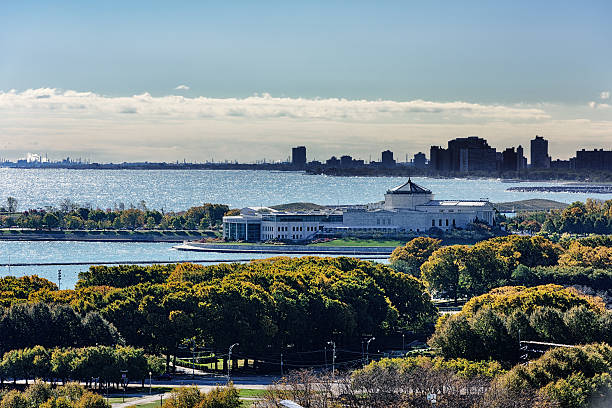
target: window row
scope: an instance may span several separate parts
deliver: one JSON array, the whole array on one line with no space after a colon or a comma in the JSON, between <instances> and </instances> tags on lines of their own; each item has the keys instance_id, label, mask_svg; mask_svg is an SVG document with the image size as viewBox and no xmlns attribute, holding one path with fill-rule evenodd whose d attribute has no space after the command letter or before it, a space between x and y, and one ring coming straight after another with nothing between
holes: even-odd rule
<instances>
[{"instance_id":1,"label":"window row","mask_svg":"<svg viewBox=\"0 0 612 408\"><path fill-rule=\"evenodd\" d=\"M449 226L449 219L444 219L446 220L440 219L438 221L438 226L445 226ZM435 227L436 225L436 220L434 219L432 219L432 227ZM452 219L452 226L455 227L456 225L455 219ZM443 224L444 221L444 225Z\"/></svg>"}]
</instances>

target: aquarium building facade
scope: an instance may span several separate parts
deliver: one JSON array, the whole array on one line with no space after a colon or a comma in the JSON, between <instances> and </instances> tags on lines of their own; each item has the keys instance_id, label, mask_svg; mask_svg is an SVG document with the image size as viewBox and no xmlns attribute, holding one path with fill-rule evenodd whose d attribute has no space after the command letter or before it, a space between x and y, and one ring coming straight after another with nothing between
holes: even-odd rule
<instances>
[{"instance_id":1,"label":"aquarium building facade","mask_svg":"<svg viewBox=\"0 0 612 408\"><path fill-rule=\"evenodd\" d=\"M482 222L490 225L494 224L495 211L492 204L486 200L435 200L432 192L414 183L410 179L405 183L387 191L383 201L366 205L347 206L342 208L326 208L321 210L288 212L275 210L267 207L248 207L241 210L241 214L236 216L227 216L223 218L223 236L226 240L255 242L272 240L289 241L303 241L326 235L364 235L369 233L392 234L415 232L424 232L432 228L447 230L455 228L463 228L476 221Z\"/></svg>"}]
</instances>

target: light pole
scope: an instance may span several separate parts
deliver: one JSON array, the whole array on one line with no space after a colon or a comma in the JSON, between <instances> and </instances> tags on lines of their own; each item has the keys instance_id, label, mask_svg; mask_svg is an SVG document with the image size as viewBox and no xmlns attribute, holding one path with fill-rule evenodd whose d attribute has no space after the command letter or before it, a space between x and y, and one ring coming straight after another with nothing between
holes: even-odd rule
<instances>
[{"instance_id":1,"label":"light pole","mask_svg":"<svg viewBox=\"0 0 612 408\"><path fill-rule=\"evenodd\" d=\"M228 355L227 374L227 381L229 384L230 380L230 367L231 361L232 351L234 347L239 345L239 343L233 343L229 348Z\"/></svg>"},{"instance_id":2,"label":"light pole","mask_svg":"<svg viewBox=\"0 0 612 408\"><path fill-rule=\"evenodd\" d=\"M369 345L371 341L375 340L375 337L372 337L367 341L366 346L366 366L369 362Z\"/></svg>"},{"instance_id":3,"label":"light pole","mask_svg":"<svg viewBox=\"0 0 612 408\"><path fill-rule=\"evenodd\" d=\"M405 351L405 335L406 334L402 333L402 351Z\"/></svg>"},{"instance_id":4,"label":"light pole","mask_svg":"<svg viewBox=\"0 0 612 408\"><path fill-rule=\"evenodd\" d=\"M123 397L122 402L125 402L125 395L127 387L128 381L127 375L128 371L129 370L121 370L122 383L123 387Z\"/></svg>"},{"instance_id":5,"label":"light pole","mask_svg":"<svg viewBox=\"0 0 612 408\"><path fill-rule=\"evenodd\" d=\"M335 376L335 369L336 351L336 345L334 341L328 341L328 343L326 344L332 345L332 376Z\"/></svg>"},{"instance_id":6,"label":"light pole","mask_svg":"<svg viewBox=\"0 0 612 408\"><path fill-rule=\"evenodd\" d=\"M192 379L196 378L195 377L195 338L193 338L192 341Z\"/></svg>"},{"instance_id":7,"label":"light pole","mask_svg":"<svg viewBox=\"0 0 612 408\"><path fill-rule=\"evenodd\" d=\"M61 273L61 269L58 269L58 290L61 290L61 277L62 277Z\"/></svg>"},{"instance_id":8,"label":"light pole","mask_svg":"<svg viewBox=\"0 0 612 408\"><path fill-rule=\"evenodd\" d=\"M151 396L152 392L152 373L153 372L149 371L149 393Z\"/></svg>"}]
</instances>

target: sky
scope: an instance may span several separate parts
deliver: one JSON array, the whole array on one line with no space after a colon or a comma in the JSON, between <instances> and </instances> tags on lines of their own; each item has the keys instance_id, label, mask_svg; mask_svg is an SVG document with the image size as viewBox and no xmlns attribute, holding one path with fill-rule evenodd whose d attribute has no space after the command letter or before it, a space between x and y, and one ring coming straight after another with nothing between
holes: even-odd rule
<instances>
[{"instance_id":1,"label":"sky","mask_svg":"<svg viewBox=\"0 0 612 408\"><path fill-rule=\"evenodd\" d=\"M3 2L0 8L0 158L15 160L28 152L48 154L49 158L80 157L96 161L127 161L286 160L292 146L306 145L309 159L325 159L332 155L349 154L361 159L378 159L382 150L391 149L399 160L454 138L475 135L486 138L498 151L521 143L529 153L529 141L537 134L547 137L552 158L569 158L577 149L612 148L612 3L608 1L569 2L561 1L441 1L411 2L311 1L307 2L267 1L177 1L33 1Z\"/></svg>"}]
</instances>

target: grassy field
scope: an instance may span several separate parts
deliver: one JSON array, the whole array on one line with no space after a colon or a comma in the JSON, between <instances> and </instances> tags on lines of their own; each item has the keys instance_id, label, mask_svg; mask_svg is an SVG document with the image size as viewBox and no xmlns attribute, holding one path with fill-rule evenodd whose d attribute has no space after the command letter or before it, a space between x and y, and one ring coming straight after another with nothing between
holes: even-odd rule
<instances>
[{"instance_id":1,"label":"grassy field","mask_svg":"<svg viewBox=\"0 0 612 408\"><path fill-rule=\"evenodd\" d=\"M385 240L363 239L359 239L343 238L321 243L312 244L309 246L349 246L362 247L366 246L377 247L395 247L400 246L405 244L405 242L397 240Z\"/></svg>"}]
</instances>

